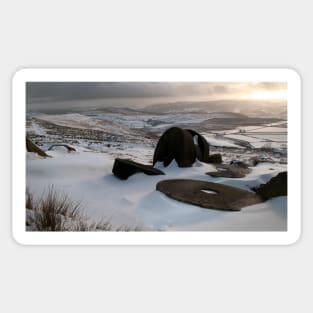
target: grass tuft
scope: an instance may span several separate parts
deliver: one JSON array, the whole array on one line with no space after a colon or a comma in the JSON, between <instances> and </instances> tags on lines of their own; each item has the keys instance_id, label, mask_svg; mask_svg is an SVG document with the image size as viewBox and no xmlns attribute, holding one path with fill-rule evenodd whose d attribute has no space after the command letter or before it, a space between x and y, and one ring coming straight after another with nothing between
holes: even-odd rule
<instances>
[{"instance_id":1,"label":"grass tuft","mask_svg":"<svg viewBox=\"0 0 313 313\"><path fill-rule=\"evenodd\" d=\"M132 228L124 225L117 228L113 227L109 220L95 222L89 219L88 216L84 215L81 207L81 203L74 203L66 194L57 192L52 185L45 194L43 194L39 200L36 200L33 194L27 187L26 192L26 229L30 231L140 231L139 227Z\"/></svg>"}]
</instances>

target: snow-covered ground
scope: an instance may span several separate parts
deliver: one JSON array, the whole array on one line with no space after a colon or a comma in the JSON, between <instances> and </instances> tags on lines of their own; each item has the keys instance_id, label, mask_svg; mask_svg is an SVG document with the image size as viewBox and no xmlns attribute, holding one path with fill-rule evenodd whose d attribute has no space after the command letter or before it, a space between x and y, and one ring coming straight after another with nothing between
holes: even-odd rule
<instances>
[{"instance_id":1,"label":"snow-covered ground","mask_svg":"<svg viewBox=\"0 0 313 313\"><path fill-rule=\"evenodd\" d=\"M213 165L197 162L190 168L180 168L173 162L166 168L159 164L156 166L166 173L166 176L148 176L144 174L135 174L125 181L119 179L112 175L112 168L114 160L109 154L91 151L76 146L77 152L68 154L65 150L48 151L52 158L41 158L32 153L27 153L27 185L36 196L40 196L52 184L56 190L67 193L74 201L81 202L85 213L95 220L110 219L112 224L116 226L126 225L130 227L139 227L143 230L201 230L228 231L235 230L264 231L285 231L287 226L287 197L275 198L260 204L244 208L239 212L225 212L206 209L173 200L156 190L156 183L165 179L193 179L209 181L231 185L248 190L267 181L281 171L286 170L286 165L267 163L262 163L257 166L243 179L212 178L204 173L215 170Z\"/></svg>"},{"instance_id":2,"label":"snow-covered ground","mask_svg":"<svg viewBox=\"0 0 313 313\"><path fill-rule=\"evenodd\" d=\"M287 148L287 128L282 127L268 126L263 127L257 126L259 127L253 126L247 126L249 127L237 128L228 132L224 137L230 140L235 140L249 143L252 147L256 148L269 147L282 150Z\"/></svg>"},{"instance_id":3,"label":"snow-covered ground","mask_svg":"<svg viewBox=\"0 0 313 313\"><path fill-rule=\"evenodd\" d=\"M171 126L182 124L191 124L200 123L207 120L215 118L222 118L233 117L234 114L225 112L208 113L186 112L177 113L159 114L146 113L138 114L120 114L120 112L112 113L102 113L98 111L93 111L92 113L88 112L85 112L86 115L91 116L99 120L112 121L119 124L122 124L130 128L165 128Z\"/></svg>"},{"instance_id":4,"label":"snow-covered ground","mask_svg":"<svg viewBox=\"0 0 313 313\"><path fill-rule=\"evenodd\" d=\"M54 123L57 125L76 128L97 130L109 132L114 132L119 134L126 135L129 133L129 128L124 126L123 124L117 124L111 121L104 121L100 119L91 117L82 114L74 113L69 114L58 114L54 115L50 114L42 114L35 116L42 120ZM32 123L35 124L37 123Z\"/></svg>"},{"instance_id":5,"label":"snow-covered ground","mask_svg":"<svg viewBox=\"0 0 313 313\"><path fill-rule=\"evenodd\" d=\"M81 202L86 214L95 221L110 220L113 226L139 227L144 230L249 230L253 231L264 230L287 230L287 197L279 197L260 204L244 208L239 212L225 212L206 209L173 200L156 190L156 183L165 179L194 179L221 183L248 190L268 181L279 172L286 170L287 134L286 121L239 127L236 121L243 116L228 112L210 113L188 112L161 114L121 109L106 109L106 110L60 114L51 114L35 113L28 116L27 123L27 135L45 151L54 143L66 143L74 146L77 152L68 154L65 148L60 147L48 152L52 157L44 159L27 152L27 187L38 197L53 185L56 190L67 194L74 201ZM260 163L257 167L253 167L251 173L242 179L212 178L204 173L215 170L213 165L197 162L190 168L179 168L173 163L167 168L157 165L167 175L157 176L147 176L143 174L137 174L124 181L118 179L111 173L115 157L129 158L142 163L151 163L157 140L166 129L173 126L190 128L200 132L211 145L210 153L221 153L224 162L228 163L234 159L247 162L256 157L266 160L271 160L275 163Z\"/></svg>"},{"instance_id":6,"label":"snow-covered ground","mask_svg":"<svg viewBox=\"0 0 313 313\"><path fill-rule=\"evenodd\" d=\"M237 144L232 141L232 138L224 137L219 137L215 135L209 134L203 134L204 137L210 145L217 147L222 147L237 148L242 149L243 147Z\"/></svg>"}]
</instances>

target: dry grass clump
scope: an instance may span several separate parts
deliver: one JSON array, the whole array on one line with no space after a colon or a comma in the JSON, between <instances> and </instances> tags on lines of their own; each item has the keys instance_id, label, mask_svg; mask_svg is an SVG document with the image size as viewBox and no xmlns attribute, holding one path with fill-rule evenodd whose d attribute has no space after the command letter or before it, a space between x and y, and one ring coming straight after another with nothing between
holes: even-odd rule
<instances>
[{"instance_id":1,"label":"dry grass clump","mask_svg":"<svg viewBox=\"0 0 313 313\"><path fill-rule=\"evenodd\" d=\"M66 194L58 192L52 187L48 188L47 194L42 195L40 199L36 200L32 192L28 188L26 191L26 229L30 231L140 231L138 227L134 228L128 227L123 225L115 229L108 220L96 222L90 220L87 216L82 213L81 203L74 203Z\"/></svg>"},{"instance_id":2,"label":"dry grass clump","mask_svg":"<svg viewBox=\"0 0 313 313\"><path fill-rule=\"evenodd\" d=\"M35 202L33 194L30 192L28 188L26 190L26 208L30 210L35 210L36 205Z\"/></svg>"}]
</instances>

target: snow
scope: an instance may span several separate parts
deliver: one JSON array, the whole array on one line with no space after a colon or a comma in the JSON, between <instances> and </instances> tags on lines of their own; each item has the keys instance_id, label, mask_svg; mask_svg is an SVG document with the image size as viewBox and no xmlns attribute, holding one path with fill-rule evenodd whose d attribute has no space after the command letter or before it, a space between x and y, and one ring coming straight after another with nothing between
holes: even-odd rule
<instances>
[{"instance_id":1,"label":"snow","mask_svg":"<svg viewBox=\"0 0 313 313\"><path fill-rule=\"evenodd\" d=\"M83 129L91 129L100 131L113 136L132 137L132 141L136 140L135 130L160 133L171 127L184 125L184 127L190 127L187 125L196 125L212 118L232 117L231 113L224 112L220 113L192 113L160 114L128 112L109 112L93 111L89 112L58 114L36 114L36 118L62 126ZM286 120L261 126L260 125L237 127L231 130L227 130L225 135L225 130L215 130L221 137L217 137L215 134L203 132L201 133L213 147L243 148L247 146L254 148L272 148L284 152L287 145L287 128L280 126L286 124ZM32 120L31 124L26 131L41 135L46 135L45 129Z\"/></svg>"},{"instance_id":2,"label":"snow","mask_svg":"<svg viewBox=\"0 0 313 313\"><path fill-rule=\"evenodd\" d=\"M115 133L116 134L120 134L125 135L129 134L129 128L121 124L117 124L110 121L106 121L96 118L77 113L70 113L68 114L58 114L54 115L50 114L41 114L37 116L37 118L46 121L51 122L57 125L76 128L97 130Z\"/></svg>"},{"instance_id":3,"label":"snow","mask_svg":"<svg viewBox=\"0 0 313 313\"><path fill-rule=\"evenodd\" d=\"M249 143L253 148L260 148L269 146L269 147L273 148L277 148L279 149L287 146L287 134L276 133L271 133L263 132L263 128L261 132L255 132L237 133L226 134L224 138L226 138L230 140L238 140L240 141Z\"/></svg>"},{"instance_id":4,"label":"snow","mask_svg":"<svg viewBox=\"0 0 313 313\"><path fill-rule=\"evenodd\" d=\"M95 151L110 154L111 156L131 159L138 162L144 163L153 158L154 148L145 144L120 143L105 141L101 143L87 143L81 142L81 146L85 146L87 150Z\"/></svg>"},{"instance_id":5,"label":"snow","mask_svg":"<svg viewBox=\"0 0 313 313\"><path fill-rule=\"evenodd\" d=\"M213 146L220 147L240 148L244 148L243 147L234 143L231 139L223 138L216 137L215 135L203 134L202 134L209 144Z\"/></svg>"},{"instance_id":6,"label":"snow","mask_svg":"<svg viewBox=\"0 0 313 313\"><path fill-rule=\"evenodd\" d=\"M260 148L268 145L269 143L272 148L282 148L283 146L287 146L287 128L281 127L276 127L282 124L284 122L279 122L263 126L256 126L238 127L234 129L226 132L225 138L243 141L249 143L252 147L256 148Z\"/></svg>"},{"instance_id":7,"label":"snow","mask_svg":"<svg viewBox=\"0 0 313 313\"><path fill-rule=\"evenodd\" d=\"M174 161L166 169L159 163L155 166L165 172L166 176L148 176L142 173L133 175L126 181L121 180L112 175L112 170L114 158L106 153L94 152L75 146L76 152L69 153L62 151L48 151L52 158L35 158L33 154L27 153L27 184L30 189L38 197L52 184L57 191L65 192L74 201L81 202L86 214L96 221L109 219L113 226L126 225L130 227L139 227L143 230L176 230L210 230L214 231L245 230L255 231L260 230L286 231L287 219L287 197L275 198L260 204L244 208L239 212L225 212L206 209L176 201L155 190L157 182L166 179L195 179L223 183L248 190L253 187L266 182L280 171L286 170L286 165L263 163L254 168L251 173L244 178L239 179L213 178L204 173L215 170L214 165L197 162L190 168L178 168Z\"/></svg>"},{"instance_id":8,"label":"snow","mask_svg":"<svg viewBox=\"0 0 313 313\"><path fill-rule=\"evenodd\" d=\"M256 130L259 132L276 132L276 133L278 132L285 133L287 132L287 128L276 127L268 126L266 127L260 127Z\"/></svg>"},{"instance_id":9,"label":"snow","mask_svg":"<svg viewBox=\"0 0 313 313\"><path fill-rule=\"evenodd\" d=\"M204 230L219 231L223 230L226 231L271 231L286 230L287 210L286 211L287 203L287 197L276 197L264 203L246 207L243 212L235 212L229 213L210 210L207 214L211 217L204 222L200 219L198 223L195 222L191 225L183 225L178 229L174 226L170 226L167 230L189 230L206 231Z\"/></svg>"},{"instance_id":10,"label":"snow","mask_svg":"<svg viewBox=\"0 0 313 313\"><path fill-rule=\"evenodd\" d=\"M62 114L37 114L36 118L57 124L57 125L87 129L90 128L97 130L107 130L110 124L114 127L119 127L122 129L163 129L174 126L193 124L197 124L213 118L222 118L233 117L233 114L229 113L195 113L165 114L167 115L161 114L122 114L119 112L113 113L107 112L103 113L99 111L95 111L91 112L72 113Z\"/></svg>"},{"instance_id":11,"label":"snow","mask_svg":"<svg viewBox=\"0 0 313 313\"><path fill-rule=\"evenodd\" d=\"M233 114L225 112L219 113L179 112L164 114L114 109L105 111L94 111L60 114L46 114L40 113L30 116L27 122L27 131L42 149L48 149L52 143L66 140L78 151L69 153L62 147L47 152L53 158L43 158L33 153L27 153L27 185L39 198L52 184L56 190L66 193L75 202L82 202L85 214L96 221L107 220L114 226L139 227L144 230L269 230L286 230L287 218L287 197L280 197L254 206L243 208L241 212L224 212L205 209L173 200L156 190L156 183L165 179L195 179L225 184L247 190L265 183L280 172L287 170L287 165L279 163L282 157L273 155L274 150L262 153L253 149L264 147L278 148L282 151L281 147L287 137L286 121L260 126L245 126L223 131L223 125L219 125L213 134L211 129L203 127L204 121L214 118L234 118ZM133 175L126 181L120 180L111 174L115 157L131 159L143 163L151 162L158 136L166 129L174 126L189 127L200 132L212 147L212 151L221 152L225 163L237 158L247 163L252 157L269 156L277 163L261 163L242 179L216 178L205 175L206 172L215 171L215 167L209 164L197 162L190 168L178 168L175 162L165 169L161 164L155 165L167 174L163 176L149 176L142 174ZM51 128L61 138L56 138L49 125L42 120L58 125L72 128L70 137L64 137L67 129ZM104 136L96 136L85 134L85 129L102 131ZM194 142L199 141L195 135ZM288 152L285 145L284 151ZM154 132L154 136L149 135Z\"/></svg>"},{"instance_id":12,"label":"snow","mask_svg":"<svg viewBox=\"0 0 313 313\"><path fill-rule=\"evenodd\" d=\"M143 128L145 127L150 128L154 127L159 128L165 128L169 126L184 124L189 124L200 123L206 120L216 118L222 118L233 117L233 114L229 113L199 113L193 112L186 113L186 112L178 114L176 112L173 114L170 113L165 115L163 114L143 114L137 115L135 114L131 115L116 113L110 113L92 112L93 116L95 116L99 119L108 121L112 121L116 123L123 124L130 128Z\"/></svg>"},{"instance_id":13,"label":"snow","mask_svg":"<svg viewBox=\"0 0 313 313\"><path fill-rule=\"evenodd\" d=\"M36 122L32 120L31 123L31 125L26 128L27 130L27 132L34 133L32 134L43 136L47 135L47 134L44 128L40 127Z\"/></svg>"}]
</instances>

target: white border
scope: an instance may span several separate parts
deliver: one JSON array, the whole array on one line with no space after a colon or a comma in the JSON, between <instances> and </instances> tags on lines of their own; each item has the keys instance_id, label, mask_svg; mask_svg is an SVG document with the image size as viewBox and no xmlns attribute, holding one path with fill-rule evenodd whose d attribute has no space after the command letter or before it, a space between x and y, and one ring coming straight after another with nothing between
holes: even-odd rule
<instances>
[{"instance_id":1,"label":"white border","mask_svg":"<svg viewBox=\"0 0 313 313\"><path fill-rule=\"evenodd\" d=\"M260 245L275 245L280 244L285 245L294 243L299 239L301 231L301 79L297 72L291 69L259 69L255 68L243 69L183 69L152 68L120 69L62 69L56 68L52 69L38 68L36 69L22 69L15 73L12 83L12 190L12 230L14 239L20 244L31 245L169 245L227 245L231 244ZM146 81L205 82L288 82L288 230L284 232L218 232L214 231L202 232L192 231L184 232L180 231L174 232L36 232L25 232L25 124L26 91L25 86L27 81L92 81L96 82L115 81L140 82Z\"/></svg>"}]
</instances>

